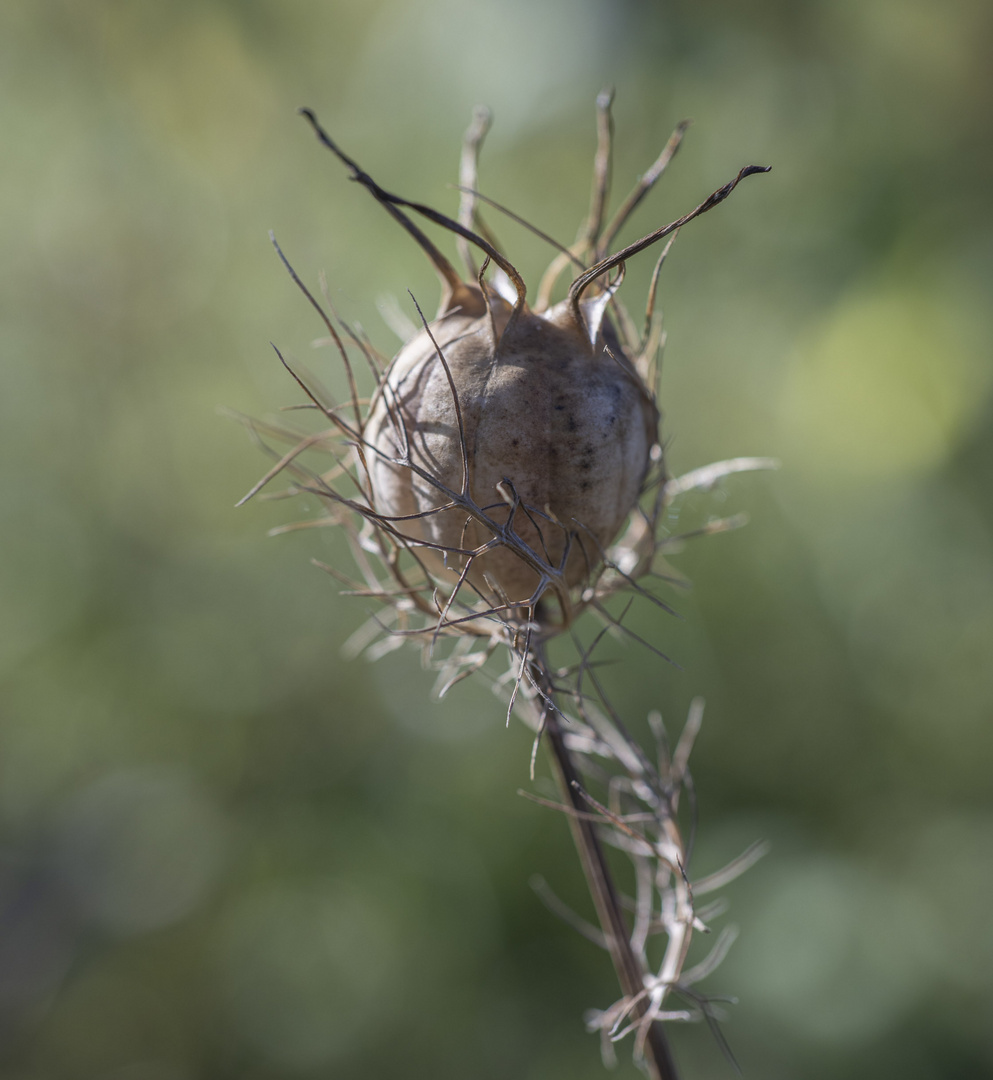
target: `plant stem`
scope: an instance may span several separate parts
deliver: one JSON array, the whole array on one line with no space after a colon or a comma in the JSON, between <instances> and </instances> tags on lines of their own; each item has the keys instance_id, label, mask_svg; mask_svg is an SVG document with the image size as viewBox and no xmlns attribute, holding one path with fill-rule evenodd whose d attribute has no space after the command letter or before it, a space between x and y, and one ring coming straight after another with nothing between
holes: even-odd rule
<instances>
[{"instance_id":1,"label":"plant stem","mask_svg":"<svg viewBox=\"0 0 993 1080\"><path fill-rule=\"evenodd\" d=\"M593 822L586 817L590 807L583 801L579 788L579 775L564 738L560 714L553 704L554 691L542 649L531 662L532 673L542 693L535 703L563 796L578 813L568 815L573 838L607 946L623 993L632 999L643 991L645 971L630 947L629 932L610 870ZM646 1065L651 1080L678 1080L678 1075L667 1037L660 1022L656 1021L650 1025L644 1047ZM643 1001L635 1005L634 1016L641 1017L647 1009L647 1002Z\"/></svg>"}]
</instances>

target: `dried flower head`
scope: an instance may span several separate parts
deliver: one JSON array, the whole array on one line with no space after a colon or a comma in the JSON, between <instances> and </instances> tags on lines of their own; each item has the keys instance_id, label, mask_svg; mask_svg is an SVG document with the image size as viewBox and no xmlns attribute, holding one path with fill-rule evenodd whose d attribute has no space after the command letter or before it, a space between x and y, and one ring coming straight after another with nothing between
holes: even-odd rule
<instances>
[{"instance_id":1,"label":"dried flower head","mask_svg":"<svg viewBox=\"0 0 993 1080\"><path fill-rule=\"evenodd\" d=\"M769 459L737 458L670 479L665 471L655 390L658 357L664 338L655 302L660 271L678 228L722 202L745 176L767 169L749 165L686 215L611 254L612 242L678 151L687 125L682 123L611 219L606 218L612 133L609 92L598 97L598 141L590 210L574 244L567 248L532 228L558 250L530 305L525 282L480 219L480 202L527 223L476 191L477 159L490 114L478 109L463 143L457 219L386 191L336 145L309 110L302 110L319 139L425 251L442 281L441 304L435 319L408 326L401 351L389 361L335 312L325 288L322 306L276 247L288 271L322 319L347 373L350 400L340 404L285 364L327 426L311 435L250 421L261 442L271 437L292 443L245 499L282 473L293 477L288 494L310 492L326 505L327 515L298 527L331 525L346 531L362 581L352 582L333 566L325 569L382 608L352 642L375 656L410 638L425 642L439 671L439 692L483 667L500 645L509 650L510 667L494 684L535 733L534 751L546 736L564 801L552 805L568 814L601 927L565 916L610 952L624 994L615 1004L588 1016L609 1057L613 1043L631 1031L650 1076L671 1080L677 1075L660 1022L677 1019L715 1020L716 1008L694 986L717 966L734 935L726 930L707 959L686 967L691 939L709 916L693 899L729 881L762 852L755 846L726 870L691 883L688 867L691 846L676 818L693 796L687 760L703 711L697 702L672 754L659 716L650 717L656 752L649 755L628 735L589 661L599 636L568 670L552 670L544 646L586 610L633 636L604 601L625 591L666 606L642 581L659 569L660 556L684 538L662 535L661 522L670 504L690 490L709 489L729 473L773 466ZM618 297L626 260L667 239L654 267L643 324L638 328ZM630 855L637 889L624 907L603 854L601 838ZM463 278L407 211L454 233L467 276ZM357 359L371 368L375 389L363 399L352 362ZM662 961L652 973L647 942L658 934L667 938ZM575 274L562 300L552 303L556 282L569 266ZM714 520L697 533L724 531L741 519ZM542 885L539 890L560 914L564 906ZM440 660L434 650L442 638L453 644Z\"/></svg>"},{"instance_id":2,"label":"dried flower head","mask_svg":"<svg viewBox=\"0 0 993 1080\"><path fill-rule=\"evenodd\" d=\"M540 285L536 303L528 305L525 282L479 220L475 162L490 116L478 109L464 144L460 177L462 198L458 220L385 191L329 137L310 110L302 110L319 138L425 250L443 283L439 312L431 323L416 308L422 324L388 365L365 338L325 311L285 263L323 319L349 374L352 400L343 408L304 385L312 404L326 416L330 430L301 439L251 493L284 469L296 473L295 489L316 494L329 504L329 523L347 527L366 580L364 592L376 595L400 614L401 630L431 635L468 634L512 640L524 626L547 636L570 626L579 612L650 570L659 547L658 518L668 500L654 387L656 357L663 340L655 309L656 282L669 245L656 264L642 333L617 298L627 259L678 231L682 225L722 202L743 177L764 169L750 165L688 214L610 255L610 244L679 148L686 125L682 123L612 220L605 224L610 152L610 95L599 97L600 140L590 212L576 242L559 253ZM466 281L405 211L411 210L456 234L469 273ZM376 373L376 387L367 406L360 401L345 338ZM300 454L315 447L332 452L333 470L305 470ZM569 264L577 271L562 301L549 302L557 279ZM472 245L485 260L477 272Z\"/></svg>"}]
</instances>

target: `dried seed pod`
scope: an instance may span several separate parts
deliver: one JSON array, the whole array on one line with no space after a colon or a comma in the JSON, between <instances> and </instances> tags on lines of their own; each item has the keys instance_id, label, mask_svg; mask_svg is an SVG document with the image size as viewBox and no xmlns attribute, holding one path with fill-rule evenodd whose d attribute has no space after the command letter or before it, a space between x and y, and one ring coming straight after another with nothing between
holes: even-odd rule
<instances>
[{"instance_id":1,"label":"dried seed pod","mask_svg":"<svg viewBox=\"0 0 993 1080\"><path fill-rule=\"evenodd\" d=\"M379 453L370 471L377 512L392 517L407 517L406 534L435 545L427 555L440 579L466 580L490 601L530 606L537 602L549 567L560 570L568 588L588 579L638 499L656 438L658 415L653 399L610 327L579 325L567 301L540 315L523 308L516 318L509 302L476 288L455 308L416 335L395 358L367 427L367 437ZM483 521L451 503L445 491L461 493L467 480L467 496L489 517L508 529L539 563L529 563L518 545L491 542L499 536ZM405 450L431 474L431 479L393 463ZM596 319L599 299L586 304L586 319Z\"/></svg>"},{"instance_id":2,"label":"dried seed pod","mask_svg":"<svg viewBox=\"0 0 993 1080\"><path fill-rule=\"evenodd\" d=\"M589 605L606 624L662 654L628 628L601 600L624 590L667 605L640 581L679 537L664 537L659 526L677 495L712 485L729 473L775 465L766 459L733 459L667 480L658 439L658 414L650 377L663 335L653 302L667 244L652 275L643 334L639 334L615 295L627 260L722 201L745 175L766 169L747 167L688 214L611 255L610 243L677 152L686 124L681 124L609 223L604 224L610 173L610 93L598 97L598 141L590 212L575 244L555 257L529 308L524 282L477 217L476 156L490 118L478 111L464 141L460 182L463 196L457 221L387 192L336 146L309 111L304 111L319 138L422 247L442 278L439 316L413 332L391 364L335 314L328 315L278 251L293 279L320 314L347 371L351 402L337 405L289 369L330 427L304 435L253 422L257 436L289 437L294 443L247 496L284 471L295 476L290 494L306 491L322 498L331 513L301 524L343 527L362 580L350 581L333 566L324 567L357 594L385 605L351 640L351 648L374 658L409 638L420 639L439 674L438 694L486 666L496 650L507 648L512 667L493 682L509 690L508 721L517 703L535 734L531 766L543 736L550 747L563 798L555 807L567 813L623 996L607 1010L587 1014L588 1029L601 1032L606 1059L624 1034L635 1033L635 1057L653 1077L676 1076L661 1020L706 1019L716 1031L711 1001L690 987L718 965L733 937L724 932L706 960L684 969L692 936L706 927L693 899L754 861L759 849L692 887L686 873L689 851L676 820L681 790L688 789L687 759L703 713L697 701L673 753L657 718L655 755L649 755L628 736L590 666L600 633L588 649L577 638L578 664L552 674L545 642ZM625 913L599 838L604 831L635 860L635 918ZM454 233L470 280L466 282L403 210L410 209ZM372 363L378 382L368 406L360 398L345 338ZM561 304L550 306L555 280L570 262L580 269ZM650 964L648 938L661 934L668 939L655 975ZM300 460L312 451L331 456L317 471ZM604 785L604 803L584 787L588 777ZM434 648L443 635L455 642L440 661ZM711 521L703 532L723 531L737 520ZM471 244L486 256L478 273ZM587 676L603 709L584 687ZM571 698L575 716L561 707Z\"/></svg>"},{"instance_id":3,"label":"dried seed pod","mask_svg":"<svg viewBox=\"0 0 993 1080\"><path fill-rule=\"evenodd\" d=\"M653 308L660 256L650 293L643 341L615 295L627 260L724 200L743 177L762 168L750 166L688 214L610 255L609 244L677 151L686 125L681 124L610 223L604 224L610 168L610 94L598 98L599 136L590 213L575 245L560 252L541 283L535 308L528 306L523 278L477 222L476 157L490 117L478 110L464 144L460 174L462 198L458 221L384 190L332 141L309 110L302 110L319 138L422 247L442 279L440 314L409 339L380 379L367 412L360 405L346 350L331 319L286 265L323 318L349 372L355 424L308 392L333 425L327 446L343 436L352 448L327 477L312 477L308 489L365 520L365 534L351 533L358 549L374 552L387 567L398 591L385 593L370 569L366 588L394 605L398 619L414 608L435 621L434 632L493 634L492 627L474 620L493 615L513 628L538 624L550 632L568 625L586 603L609 594L634 566L640 575L653 564L664 477L657 434L659 415L647 376L660 340ZM606 551L638 504L651 463L658 465L656 498L628 531L630 550L604 575ZM408 214L408 209L456 234L471 280L466 282ZM561 303L548 306L555 280L570 261L581 269ZM330 484L329 476L350 475L363 497L346 499ZM296 460L297 455L323 438L308 437L276 466L270 477ZM416 564L411 578L400 557L406 552ZM472 246L486 257L477 274Z\"/></svg>"}]
</instances>

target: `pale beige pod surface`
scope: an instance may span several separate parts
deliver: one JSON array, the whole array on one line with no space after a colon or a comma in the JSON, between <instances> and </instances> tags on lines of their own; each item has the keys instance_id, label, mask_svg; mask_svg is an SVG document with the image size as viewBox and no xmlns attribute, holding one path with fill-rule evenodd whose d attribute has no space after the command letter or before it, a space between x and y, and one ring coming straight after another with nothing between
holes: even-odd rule
<instances>
[{"instance_id":1,"label":"pale beige pod surface","mask_svg":"<svg viewBox=\"0 0 993 1080\"><path fill-rule=\"evenodd\" d=\"M463 457L459 411L468 467L469 494L478 507L502 526L513 512L513 530L542 562L563 570L569 587L579 585L592 573L638 499L657 434L658 415L651 396L624 353L606 319L593 345L566 302L538 315L525 308L512 318L510 304L490 294L490 312L478 288L467 286L459 309L443 315L403 346L391 366L366 427L367 439L378 452L369 463L377 513L390 517L405 535L447 549L420 547L416 550L439 578L455 587L461 575L491 603L534 601L541 575L521 554L499 543L470 558L494 538L494 531L461 509L434 510L450 501L437 483L406 466L389 463L403 457L406 441L411 461L453 493L462 491Z\"/></svg>"}]
</instances>

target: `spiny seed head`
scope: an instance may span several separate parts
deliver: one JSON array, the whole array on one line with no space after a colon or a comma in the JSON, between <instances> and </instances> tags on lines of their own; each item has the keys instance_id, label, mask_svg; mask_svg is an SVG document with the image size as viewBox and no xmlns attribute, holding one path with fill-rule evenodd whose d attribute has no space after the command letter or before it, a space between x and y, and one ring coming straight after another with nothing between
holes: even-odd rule
<instances>
[{"instance_id":1,"label":"spiny seed head","mask_svg":"<svg viewBox=\"0 0 993 1080\"><path fill-rule=\"evenodd\" d=\"M276 247L292 277L322 317L349 375L350 405L333 405L293 374L330 426L326 432L303 437L249 494L286 469L296 477L295 490L315 493L330 507L325 523L345 527L364 581L357 591L386 602L398 632L435 640L440 634L471 635L511 643L522 633L552 634L569 625L579 611L620 589L635 588L662 548L657 527L670 497L659 443L653 372L662 337L654 302L659 270L677 229L724 200L742 178L763 168L749 166L688 214L609 255L610 244L678 150L686 125L682 123L612 219L605 223L611 152L610 93L598 97L598 143L589 215L574 245L559 250L530 306L522 277L480 222L476 178L478 150L489 124L489 113L478 109L464 140L460 176L461 203L457 221L384 190L329 137L310 110L301 110L322 142L425 251L442 280L439 315L413 333L392 362L385 362L365 339L315 299ZM616 296L627 259L666 237L670 238L655 267L642 334ZM464 279L406 211L410 211L454 233L469 275ZM367 406L360 400L347 340L377 372L377 386ZM579 270L561 303L550 303L555 281L570 263ZM320 473L303 465L305 450L330 452L334 466ZM486 258L477 272L473 248Z\"/></svg>"}]
</instances>

